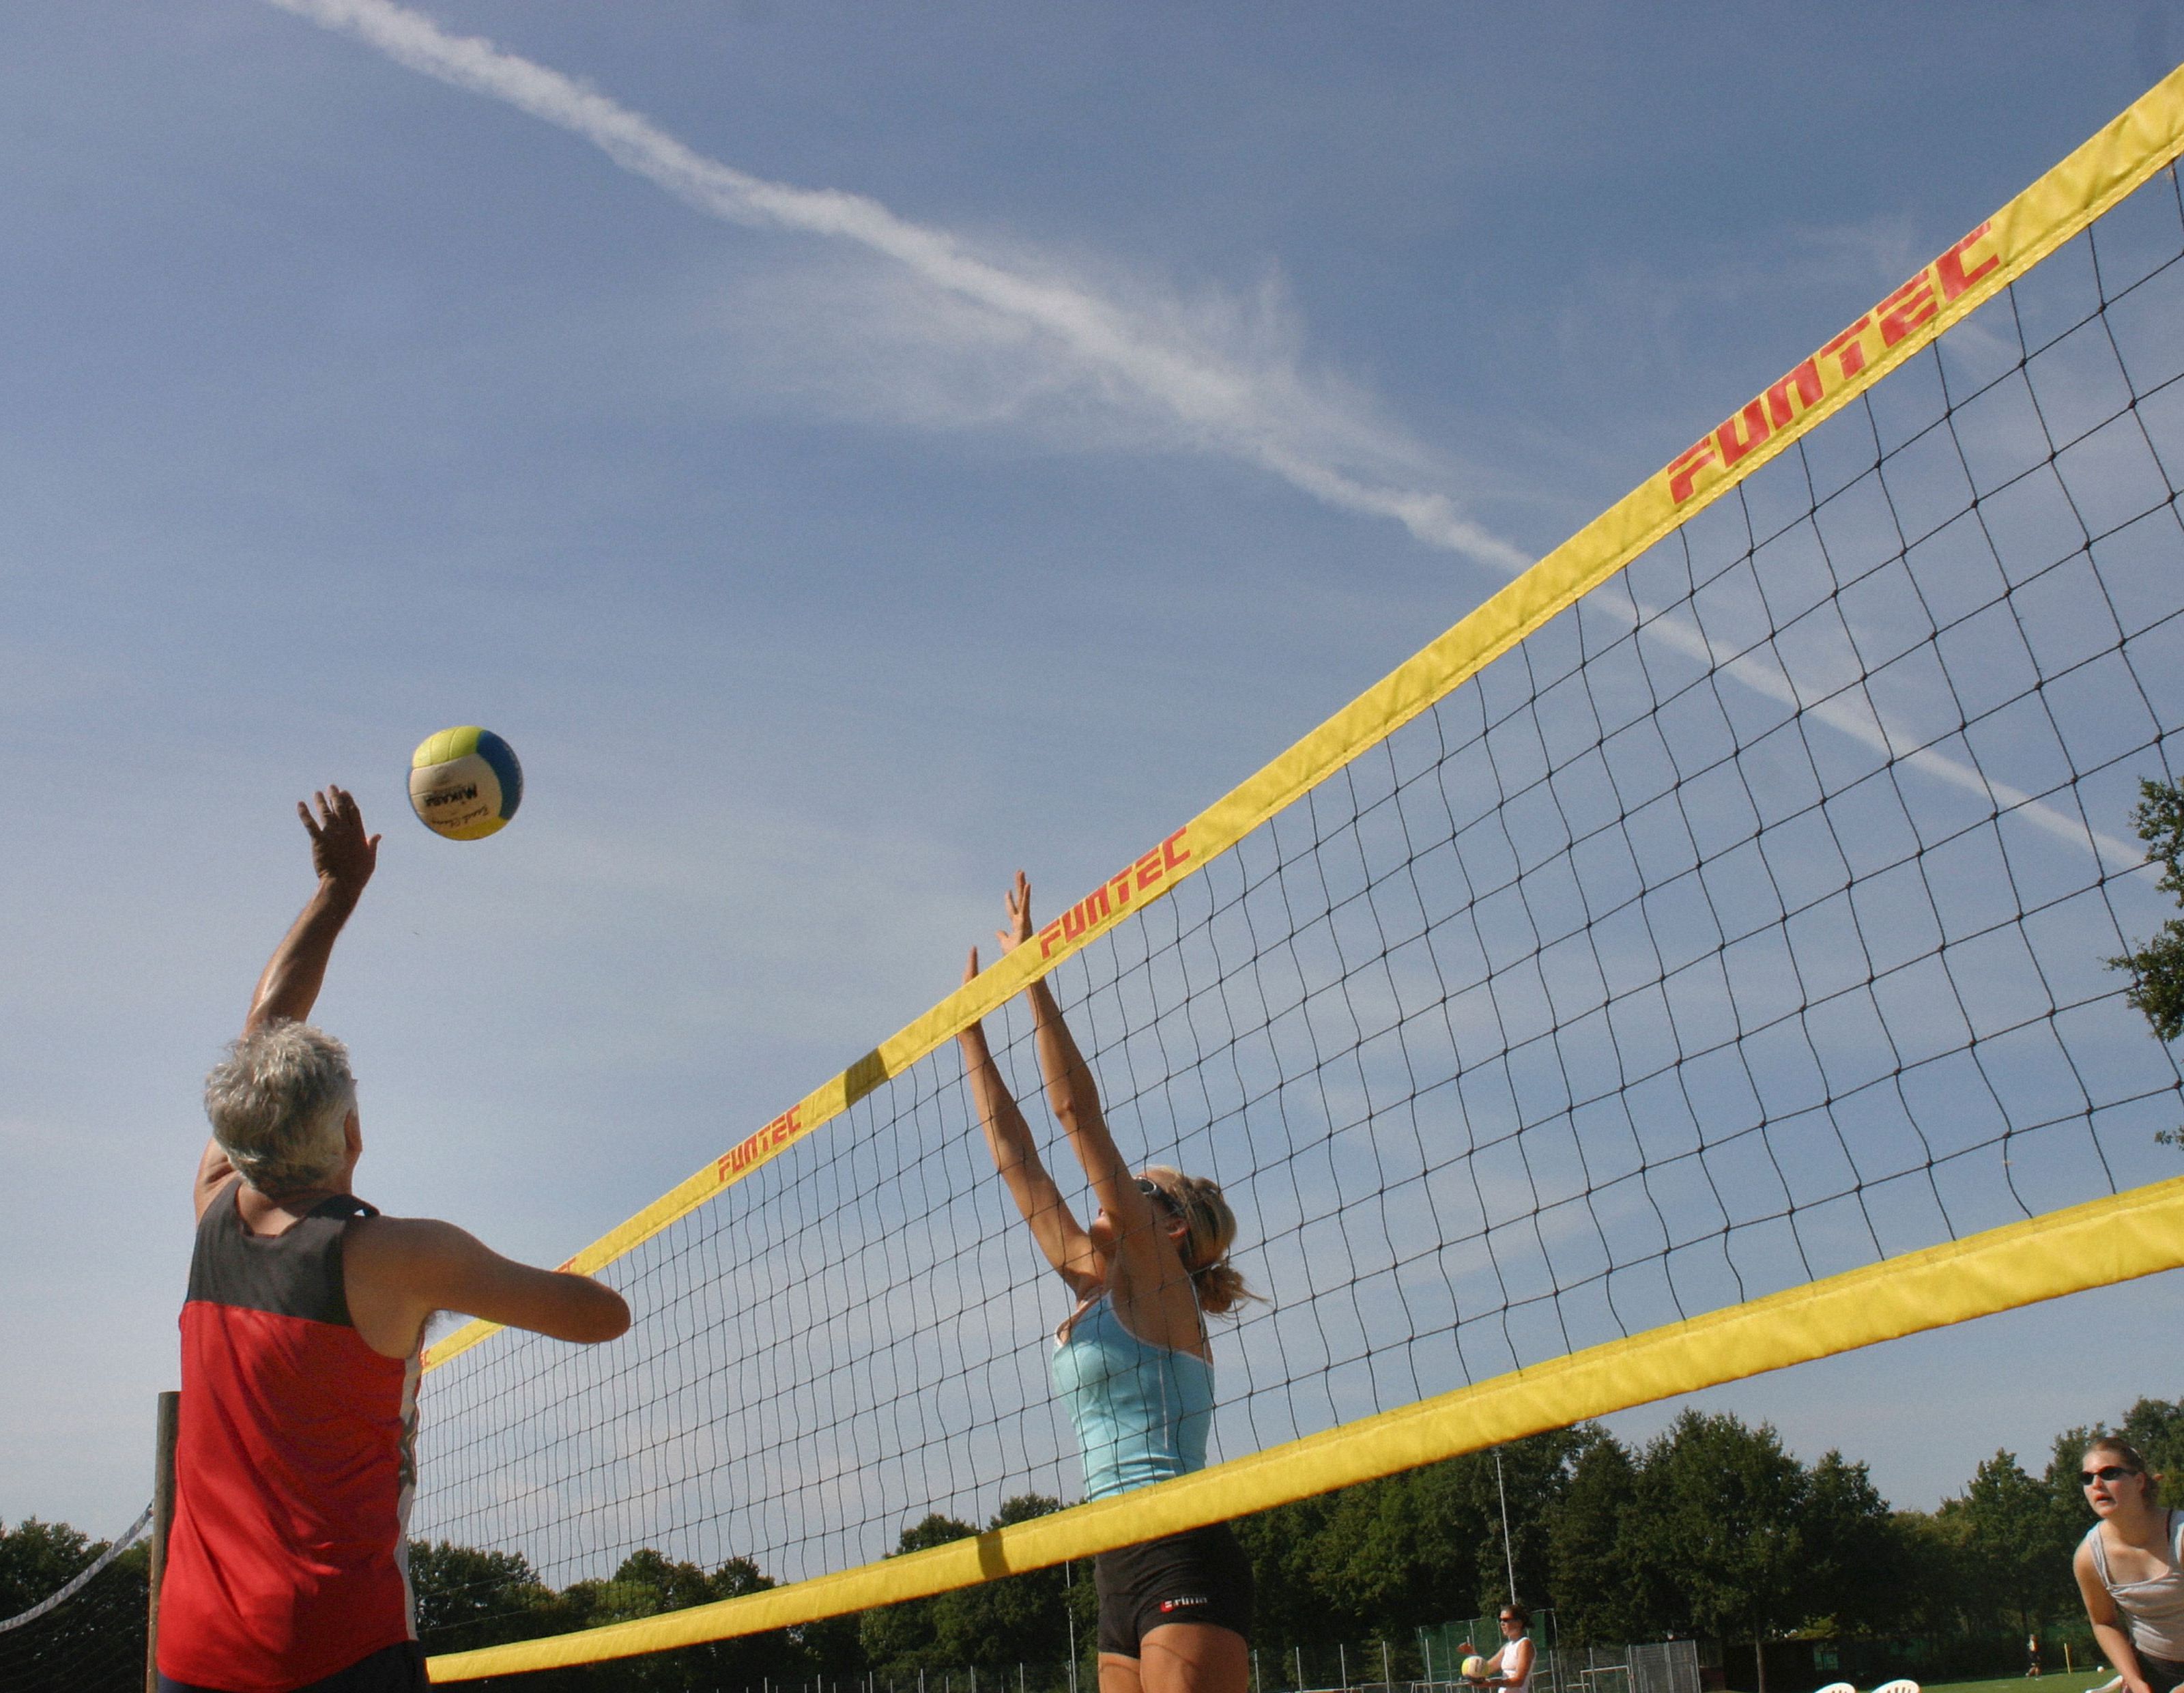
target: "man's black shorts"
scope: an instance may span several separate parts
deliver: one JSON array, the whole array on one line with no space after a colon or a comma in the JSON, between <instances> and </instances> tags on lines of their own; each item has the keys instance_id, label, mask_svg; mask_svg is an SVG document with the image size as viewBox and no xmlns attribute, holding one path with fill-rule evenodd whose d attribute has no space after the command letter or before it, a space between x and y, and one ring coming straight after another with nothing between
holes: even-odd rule
<instances>
[{"instance_id":1,"label":"man's black shorts","mask_svg":"<svg viewBox=\"0 0 2184 1693\"><path fill-rule=\"evenodd\" d=\"M1252 1618L1253 1585L1250 1564L1228 1525L1217 1525L1097 1556L1095 1580L1099 1604L1098 1647L1103 1652L1139 1658L1142 1637L1154 1629L1170 1623L1201 1623L1224 1627L1249 1640Z\"/></svg>"},{"instance_id":2,"label":"man's black shorts","mask_svg":"<svg viewBox=\"0 0 2184 1693\"><path fill-rule=\"evenodd\" d=\"M415 1642L404 1642L376 1651L343 1670L298 1690L298 1693L426 1693L429 1687L423 1651ZM210 1690L175 1681L162 1673L158 1679L159 1693L220 1693L220 1690Z\"/></svg>"}]
</instances>

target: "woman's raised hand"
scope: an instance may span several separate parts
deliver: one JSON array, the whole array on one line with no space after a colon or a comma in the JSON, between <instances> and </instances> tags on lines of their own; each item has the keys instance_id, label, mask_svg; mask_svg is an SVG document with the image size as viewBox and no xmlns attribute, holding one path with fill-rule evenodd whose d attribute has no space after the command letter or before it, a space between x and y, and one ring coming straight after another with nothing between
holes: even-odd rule
<instances>
[{"instance_id":1,"label":"woman's raised hand","mask_svg":"<svg viewBox=\"0 0 2184 1693\"><path fill-rule=\"evenodd\" d=\"M996 937L1004 953L1030 939L1034 932L1030 911L1030 891L1027 875L1020 869L1016 874L1013 884L1004 894L1008 927L996 931Z\"/></svg>"}]
</instances>

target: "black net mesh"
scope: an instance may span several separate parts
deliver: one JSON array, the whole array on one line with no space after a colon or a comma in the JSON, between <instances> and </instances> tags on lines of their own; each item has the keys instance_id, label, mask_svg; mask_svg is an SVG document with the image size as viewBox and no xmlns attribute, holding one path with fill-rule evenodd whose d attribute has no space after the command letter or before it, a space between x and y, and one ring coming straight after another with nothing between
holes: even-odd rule
<instances>
[{"instance_id":1,"label":"black net mesh","mask_svg":"<svg viewBox=\"0 0 2184 1693\"><path fill-rule=\"evenodd\" d=\"M147 1549L141 1545L124 1552L72 1592L64 1591L75 1576L94 1567L108 1543L86 1544L71 1530L27 1521L13 1532L0 1528L0 1689L8 1693L141 1693L146 1682L148 1617Z\"/></svg>"},{"instance_id":2,"label":"black net mesh","mask_svg":"<svg viewBox=\"0 0 2184 1693\"><path fill-rule=\"evenodd\" d=\"M1127 1154L1215 1177L1243 1221L1235 1262L1265 1299L1217 1335L1217 1458L1245 1453L1596 1343L2170 1173L2181 1075L2109 967L2170 914L2131 829L2141 780L2166 778L2184 707L2184 210L2168 173L1583 602L1057 970L1053 979ZM624 1342L588 1351L502 1333L427 1377L418 1529L431 1538L521 1555L547 1587L607 1576L640 1547L710 1569L738 1556L786 1581L879 1558L928 1512L982 1526L1013 1496L1079 1496L1073 1442L1047 1381L1050 1331L1070 1308L992 1173L952 1048L934 1054L606 1271L638 1313ZM1037 1126L1048 1131L1021 1005L989 1024L999 1059ZM1049 1133L1049 1164L1078 1192L1066 1147ZM1077 891L1041 888L1045 916Z\"/></svg>"}]
</instances>

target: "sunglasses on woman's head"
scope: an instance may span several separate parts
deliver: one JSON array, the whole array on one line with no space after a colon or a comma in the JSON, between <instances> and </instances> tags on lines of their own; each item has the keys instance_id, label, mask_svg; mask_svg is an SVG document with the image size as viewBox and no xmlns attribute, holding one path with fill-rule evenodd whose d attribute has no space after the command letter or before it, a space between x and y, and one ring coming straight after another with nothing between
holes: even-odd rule
<instances>
[{"instance_id":1,"label":"sunglasses on woman's head","mask_svg":"<svg viewBox=\"0 0 2184 1693\"><path fill-rule=\"evenodd\" d=\"M2097 1481L2112 1483L2127 1476L2140 1473L2136 1470L2124 1466L2109 1465L2092 1470L2081 1471L2081 1485L2090 1486Z\"/></svg>"}]
</instances>

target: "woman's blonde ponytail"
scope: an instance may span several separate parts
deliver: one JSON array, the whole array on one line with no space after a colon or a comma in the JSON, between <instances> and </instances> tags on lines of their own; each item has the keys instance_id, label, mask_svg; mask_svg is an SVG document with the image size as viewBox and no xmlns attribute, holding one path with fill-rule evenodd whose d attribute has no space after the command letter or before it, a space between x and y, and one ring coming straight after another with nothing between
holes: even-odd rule
<instances>
[{"instance_id":1,"label":"woman's blonde ponytail","mask_svg":"<svg viewBox=\"0 0 2184 1693\"><path fill-rule=\"evenodd\" d=\"M1217 1183L1206 1178L1186 1175L1170 1166L1150 1166L1143 1173L1157 1188L1187 1227L1182 1250L1201 1310L1213 1315L1232 1315L1241 1302L1260 1299L1228 1259L1237 1230L1236 1220Z\"/></svg>"}]
</instances>

